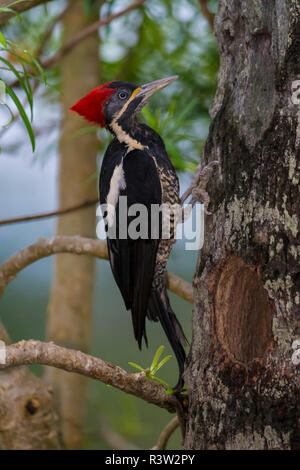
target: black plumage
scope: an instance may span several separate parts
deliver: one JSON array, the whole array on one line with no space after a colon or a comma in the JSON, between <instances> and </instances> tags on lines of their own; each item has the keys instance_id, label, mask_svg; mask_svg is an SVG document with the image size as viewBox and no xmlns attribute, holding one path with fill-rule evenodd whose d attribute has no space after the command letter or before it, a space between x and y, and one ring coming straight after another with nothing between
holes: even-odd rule
<instances>
[{"instance_id":1,"label":"black plumage","mask_svg":"<svg viewBox=\"0 0 300 470\"><path fill-rule=\"evenodd\" d=\"M170 238L164 239L162 235L162 218L160 217L157 229L158 237L154 238L151 229L151 208L153 204L179 205L179 184L175 170L167 154L163 140L154 130L137 120L137 114L152 94L172 82L178 77L170 77L141 86L123 82L114 82L98 87L71 108L88 119L106 126L114 136L106 151L101 168L99 187L101 205L109 205L104 215L106 220L108 252L113 274L124 300L127 309L131 311L135 337L141 349L143 337L147 344L146 327L146 316L150 320L160 322L176 356L179 367L179 380L174 389L181 390L183 386L183 374L185 358L185 337L181 327L170 305L166 287L165 275L167 262L175 239L175 227L174 216L170 216ZM148 210L148 231L138 236L132 236L129 229L136 216L129 214L130 208L136 203L143 204ZM127 206L119 215L120 196L127 196ZM125 234L122 219L125 210L127 217ZM121 226L123 235L118 232Z\"/></svg>"},{"instance_id":2,"label":"black plumage","mask_svg":"<svg viewBox=\"0 0 300 470\"><path fill-rule=\"evenodd\" d=\"M146 328L145 324L146 316L151 320L160 322L168 338L179 364L180 378L175 388L180 389L183 384L182 376L185 359L185 353L184 349L185 337L181 327L170 305L165 282L165 269L174 240L142 239L132 240L128 238L124 240L117 238L112 240L108 237L108 248L111 266L115 278L123 297L127 309L131 310L135 337L140 348L143 336L147 344ZM136 203L141 203L147 206L150 210L151 204L169 203L174 204L179 203L179 185L175 170L168 157L163 141L155 131L143 124L135 122L130 130L130 135L144 146L145 150L135 149L127 153L126 143L120 143L116 136L106 151L102 165L100 177L100 203L105 205L111 179L115 168L123 160L124 178L126 182L126 188L120 190L119 195L127 195L128 207ZM118 202L116 208L116 230L118 234ZM128 216L128 224L133 219Z\"/></svg>"}]
</instances>

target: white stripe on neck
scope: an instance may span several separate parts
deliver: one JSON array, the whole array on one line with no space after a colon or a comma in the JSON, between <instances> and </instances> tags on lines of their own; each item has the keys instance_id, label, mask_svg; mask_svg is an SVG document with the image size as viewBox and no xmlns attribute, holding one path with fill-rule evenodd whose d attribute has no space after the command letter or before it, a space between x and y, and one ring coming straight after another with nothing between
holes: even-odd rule
<instances>
[{"instance_id":1,"label":"white stripe on neck","mask_svg":"<svg viewBox=\"0 0 300 470\"><path fill-rule=\"evenodd\" d=\"M120 143L124 142L127 146L127 153L135 149L138 149L143 150L144 146L124 131L124 129L119 125L115 119L111 122L111 127Z\"/></svg>"},{"instance_id":2,"label":"white stripe on neck","mask_svg":"<svg viewBox=\"0 0 300 470\"><path fill-rule=\"evenodd\" d=\"M113 225L116 206L118 201L120 190L126 188L126 184L123 167L123 158L121 163L115 167L110 183L110 187L109 192L106 199L107 205L107 221L109 228Z\"/></svg>"}]
</instances>

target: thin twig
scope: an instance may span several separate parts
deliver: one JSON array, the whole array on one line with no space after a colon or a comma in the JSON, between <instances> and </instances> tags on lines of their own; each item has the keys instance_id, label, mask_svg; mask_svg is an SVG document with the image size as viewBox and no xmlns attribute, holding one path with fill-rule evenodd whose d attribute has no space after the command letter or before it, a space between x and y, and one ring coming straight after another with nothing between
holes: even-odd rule
<instances>
[{"instance_id":1,"label":"thin twig","mask_svg":"<svg viewBox=\"0 0 300 470\"><path fill-rule=\"evenodd\" d=\"M114 387L126 393L137 397L151 404L153 404L170 412L174 413L176 409L174 403L176 399L174 396L166 394L164 387L160 384L155 383L146 378L144 372L133 374L126 371L119 367L97 358L79 351L66 348L56 345L52 342L48 343L32 340L27 341L23 340L17 343L7 346L5 352L5 364L0 364L0 370L22 365L40 364L50 366L70 372L77 373L102 382L106 384Z\"/></svg>"},{"instance_id":2,"label":"thin twig","mask_svg":"<svg viewBox=\"0 0 300 470\"><path fill-rule=\"evenodd\" d=\"M53 211L30 215L17 217L13 218L4 219L0 220L0 226L12 224L16 223L27 222L37 220L41 220L41 219L64 215L69 213L95 205L100 202L98 197L97 199L89 200L83 202L69 207Z\"/></svg>"},{"instance_id":3,"label":"thin twig","mask_svg":"<svg viewBox=\"0 0 300 470\"><path fill-rule=\"evenodd\" d=\"M7 7L9 7L14 10L20 13L24 11L32 8L40 4L45 3L50 1L52 0L26 0L19 2L15 2L14 4L14 0L0 0L0 8ZM14 16L13 12L5 11L1 13L0 14L0 26L6 22L10 17Z\"/></svg>"},{"instance_id":4,"label":"thin twig","mask_svg":"<svg viewBox=\"0 0 300 470\"><path fill-rule=\"evenodd\" d=\"M80 255L86 255L108 260L107 244L103 241L76 236L56 236L49 239L41 238L33 244L21 250L4 262L0 268L0 298L7 286L23 269L40 259L56 254L63 253L70 253ZM193 290L192 285L172 273L167 273L167 286L170 291L178 295L193 304Z\"/></svg>"},{"instance_id":5,"label":"thin twig","mask_svg":"<svg viewBox=\"0 0 300 470\"><path fill-rule=\"evenodd\" d=\"M51 217L64 215L81 209L87 208L98 203L100 199L96 198L98 199L88 200L80 203L70 207L42 213L22 216L11 218L4 219L0 220L0 226L12 224L17 223L33 221ZM194 177L191 183L187 189L182 196L180 201L182 206L185 201L188 197L192 195L193 191L200 186L205 190L208 181L211 174L212 168L220 163L216 160L209 162L204 168L199 164L196 169Z\"/></svg>"},{"instance_id":6,"label":"thin twig","mask_svg":"<svg viewBox=\"0 0 300 470\"><path fill-rule=\"evenodd\" d=\"M177 428L179 425L179 421L178 416L175 416L166 426L162 431L155 446L152 447L151 450L165 450L169 439L173 433Z\"/></svg>"},{"instance_id":7,"label":"thin twig","mask_svg":"<svg viewBox=\"0 0 300 470\"><path fill-rule=\"evenodd\" d=\"M53 19L45 30L42 37L35 55L36 58L39 59L43 53L46 45L51 36L54 29L57 24L58 23L63 19L65 15L69 10L72 6L71 2L69 2L65 8L64 10L55 17Z\"/></svg>"},{"instance_id":8,"label":"thin twig","mask_svg":"<svg viewBox=\"0 0 300 470\"><path fill-rule=\"evenodd\" d=\"M192 284L185 280L170 272L166 272L166 285L169 290L188 302L192 304L194 303L194 300Z\"/></svg>"},{"instance_id":9,"label":"thin twig","mask_svg":"<svg viewBox=\"0 0 300 470\"><path fill-rule=\"evenodd\" d=\"M199 0L199 3L201 11L204 17L205 17L209 24L212 31L213 33L214 31L214 19L215 15L209 9L207 4L207 0Z\"/></svg>"},{"instance_id":10,"label":"thin twig","mask_svg":"<svg viewBox=\"0 0 300 470\"><path fill-rule=\"evenodd\" d=\"M53 65L59 61L68 53L80 42L88 37L94 33L100 28L107 25L114 20L138 8L147 1L145 0L139 0L120 11L105 18L95 22L78 33L70 40L55 54L51 57L43 61L41 65L45 68L49 67Z\"/></svg>"},{"instance_id":11,"label":"thin twig","mask_svg":"<svg viewBox=\"0 0 300 470\"><path fill-rule=\"evenodd\" d=\"M45 69L52 66L58 62L68 53L79 43L83 40L87 38L94 33L100 28L107 25L116 19L138 8L148 0L138 0L122 10L114 14L112 14L103 19L100 20L93 23L89 26L83 29L78 33L70 40L58 50L58 52L46 59L40 62L41 66ZM10 88L18 85L18 80L16 80L10 84Z\"/></svg>"},{"instance_id":12,"label":"thin twig","mask_svg":"<svg viewBox=\"0 0 300 470\"><path fill-rule=\"evenodd\" d=\"M64 16L70 7L71 4L68 5L60 14L56 16L45 31L38 48L34 55L37 60L40 61L40 58L49 39L55 26ZM38 88L40 82L35 81L32 87L32 95L34 95ZM11 127L9 126L5 126L0 129L0 137ZM18 109L13 115L13 121L17 120L20 116ZM23 109L28 103L27 96L22 104ZM17 79L12 85L16 85L19 83Z\"/></svg>"},{"instance_id":13,"label":"thin twig","mask_svg":"<svg viewBox=\"0 0 300 470\"><path fill-rule=\"evenodd\" d=\"M39 84L39 82L35 81L31 89L32 95L34 95L38 88ZM12 119L12 123L16 121L20 116L20 112L18 110L14 113L13 114ZM9 128L10 130L10 126L2 126L0 129L0 138ZM25 108L25 107L28 103L28 102L27 95L22 103L22 107Z\"/></svg>"}]
</instances>

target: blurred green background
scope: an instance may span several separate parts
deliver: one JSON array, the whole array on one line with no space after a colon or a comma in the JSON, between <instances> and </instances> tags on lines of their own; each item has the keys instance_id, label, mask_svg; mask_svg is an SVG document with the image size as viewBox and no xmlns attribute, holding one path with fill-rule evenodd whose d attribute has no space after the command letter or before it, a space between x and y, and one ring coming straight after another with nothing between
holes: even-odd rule
<instances>
[{"instance_id":1,"label":"blurred green background","mask_svg":"<svg viewBox=\"0 0 300 470\"><path fill-rule=\"evenodd\" d=\"M170 156L179 174L182 193L191 180L194 168L198 163L210 121L208 110L216 89L218 65L218 56L214 36L197 0L151 0L144 7L116 20L100 30L99 63L102 83L116 79L141 83L176 74L180 77L172 86L155 95L141 118L159 131L165 141ZM24 124L17 119L1 137L0 172L0 219L56 209L58 205L57 187L58 149L61 116L60 98L63 91L60 86L60 64L46 73L48 86L40 85L34 97L34 114L33 127L36 137L36 150L33 155ZM173 354L159 324L147 324L149 347L140 352L134 339L130 315L125 309L119 292L113 279L108 262L97 260L96 285L94 300L91 354L133 372L128 362L135 362L145 367L149 365L158 346L166 345L165 354ZM153 446L162 428L172 418L167 412L94 381L89 381L85 436L85 449L106 449L108 445L101 436L101 426L104 420L114 430L139 447L146 448ZM40 261L24 270L8 287L0 303L1 318L13 341L24 339L45 339L45 317L55 260L51 257ZM14 17L1 30L6 36L34 52L51 20L64 8L65 2L55 1L23 14L21 23ZM0 227L0 263L11 255L41 237L49 237L55 233L55 219ZM198 252L184 250L184 240L177 242L169 260L168 270L192 282ZM191 335L192 306L171 293L171 303L189 339ZM177 376L177 364L173 358L157 374L173 386ZM62 28L58 23L53 31L45 53L46 58L60 48ZM100 9L102 17L121 9L131 2L119 1L106 1ZM109 137L106 131L94 129L99 135L99 168ZM180 448L180 433L178 429L169 443L169 448ZM83 1L83 10L87 15L91 9L98 8L97 2ZM1 125L8 121L7 110L0 108ZM217 1L209 1L208 6L211 12L216 12ZM10 74L2 68L0 77L9 82ZM86 125L82 121L82 130L86 132ZM90 185L97 175L91 175ZM41 367L34 370L41 374Z\"/></svg>"}]
</instances>

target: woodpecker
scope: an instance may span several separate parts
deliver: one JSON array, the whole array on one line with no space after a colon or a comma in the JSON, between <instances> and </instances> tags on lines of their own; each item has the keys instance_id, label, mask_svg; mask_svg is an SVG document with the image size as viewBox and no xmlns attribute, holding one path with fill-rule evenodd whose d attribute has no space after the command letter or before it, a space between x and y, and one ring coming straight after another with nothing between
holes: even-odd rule
<instances>
[{"instance_id":1,"label":"woodpecker","mask_svg":"<svg viewBox=\"0 0 300 470\"><path fill-rule=\"evenodd\" d=\"M186 357L184 347L186 339L181 326L171 308L166 286L166 266L175 238L175 218L170 214L170 237L165 239L161 234L161 223L158 237L151 238L150 230L147 237L132 237L126 232L126 238L119 236L120 217L118 211L121 196L126 196L128 210L134 204L143 204L150 211L153 204L166 204L170 207L180 203L179 194L179 182L174 168L167 154L163 140L158 133L145 124L138 121L137 116L139 112L153 94L173 82L178 76L172 76L141 85L119 81L109 82L94 89L70 108L89 121L106 128L114 135L105 153L100 174L99 189L101 205L108 205L105 213L108 250L111 268L127 309L131 311L134 334L140 349L143 337L147 346L146 317L153 321L160 321L177 359L179 370L179 379L173 391L181 391L185 382L182 376ZM113 225L116 229L114 236L110 236L110 229ZM128 216L127 225L132 221L132 216Z\"/></svg>"}]
</instances>

